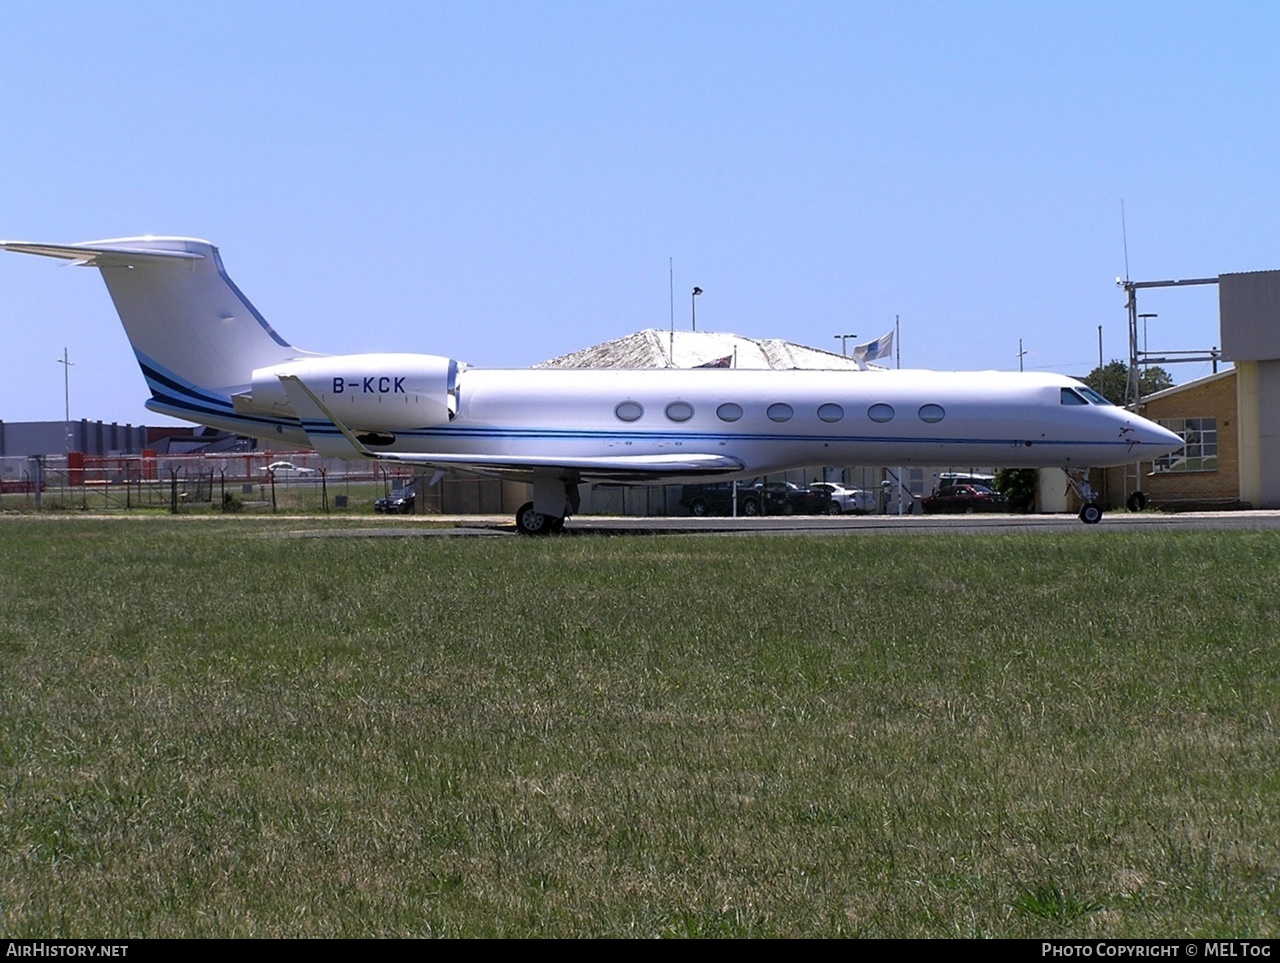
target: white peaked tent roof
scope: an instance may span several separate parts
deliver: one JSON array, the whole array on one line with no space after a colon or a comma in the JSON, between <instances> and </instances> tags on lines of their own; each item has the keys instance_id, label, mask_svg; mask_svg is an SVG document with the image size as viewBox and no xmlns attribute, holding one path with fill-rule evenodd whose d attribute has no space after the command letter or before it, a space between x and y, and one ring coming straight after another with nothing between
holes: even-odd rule
<instances>
[{"instance_id":1,"label":"white peaked tent roof","mask_svg":"<svg viewBox=\"0 0 1280 963\"><path fill-rule=\"evenodd\" d=\"M854 359L832 352L778 339L758 340L730 333L678 331L674 332L656 329L645 329L619 339L606 342L537 364L535 368L693 368L707 366L735 367L747 369L812 370L859 370ZM870 363L867 370L876 370L878 366Z\"/></svg>"}]
</instances>

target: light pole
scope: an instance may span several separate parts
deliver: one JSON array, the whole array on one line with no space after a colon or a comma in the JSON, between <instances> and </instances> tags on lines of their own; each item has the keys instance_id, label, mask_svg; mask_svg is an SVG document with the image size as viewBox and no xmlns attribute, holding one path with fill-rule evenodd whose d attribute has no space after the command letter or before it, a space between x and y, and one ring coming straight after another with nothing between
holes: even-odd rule
<instances>
[{"instance_id":1,"label":"light pole","mask_svg":"<svg viewBox=\"0 0 1280 963\"><path fill-rule=\"evenodd\" d=\"M857 337L856 333L851 333L849 334L839 334L834 336L836 339L841 341L842 351L842 356L847 357L847 349L846 351L847 340Z\"/></svg>"},{"instance_id":2,"label":"light pole","mask_svg":"<svg viewBox=\"0 0 1280 963\"><path fill-rule=\"evenodd\" d=\"M1147 323L1149 319L1157 318L1159 314L1153 313L1143 313L1138 316L1143 322L1143 351L1144 355L1148 352L1147 329ZM1145 358L1144 365L1145 367Z\"/></svg>"},{"instance_id":3,"label":"light pole","mask_svg":"<svg viewBox=\"0 0 1280 963\"><path fill-rule=\"evenodd\" d=\"M64 415L65 437L65 451L69 453L71 445L71 429L69 413L69 368L75 363L69 362L68 350L65 346L62 359L56 359L57 363L63 364L64 370Z\"/></svg>"},{"instance_id":4,"label":"light pole","mask_svg":"<svg viewBox=\"0 0 1280 963\"><path fill-rule=\"evenodd\" d=\"M704 293L700 287L695 286L692 290L691 297L691 318L692 330L696 332L696 298Z\"/></svg>"}]
</instances>

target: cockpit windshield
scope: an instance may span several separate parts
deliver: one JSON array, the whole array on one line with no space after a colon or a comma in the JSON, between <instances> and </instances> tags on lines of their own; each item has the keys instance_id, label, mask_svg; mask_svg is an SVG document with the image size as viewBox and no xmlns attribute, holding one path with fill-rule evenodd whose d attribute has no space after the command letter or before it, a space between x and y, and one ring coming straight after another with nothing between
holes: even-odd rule
<instances>
[{"instance_id":1,"label":"cockpit windshield","mask_svg":"<svg viewBox=\"0 0 1280 963\"><path fill-rule=\"evenodd\" d=\"M1081 386L1077 390L1087 398L1091 403L1099 405L1111 406L1112 402L1094 390L1086 386Z\"/></svg>"},{"instance_id":2,"label":"cockpit windshield","mask_svg":"<svg viewBox=\"0 0 1280 963\"><path fill-rule=\"evenodd\" d=\"M1091 403L1097 405L1111 406L1112 403L1100 394L1084 385L1073 388L1062 388L1060 392L1060 405L1086 405Z\"/></svg>"}]
</instances>

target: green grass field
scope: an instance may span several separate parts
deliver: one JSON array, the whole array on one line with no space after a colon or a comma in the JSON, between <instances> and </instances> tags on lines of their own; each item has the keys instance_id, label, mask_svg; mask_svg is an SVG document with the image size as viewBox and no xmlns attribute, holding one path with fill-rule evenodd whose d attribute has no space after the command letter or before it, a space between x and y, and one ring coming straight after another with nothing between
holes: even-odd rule
<instances>
[{"instance_id":1,"label":"green grass field","mask_svg":"<svg viewBox=\"0 0 1280 963\"><path fill-rule=\"evenodd\" d=\"M815 537L299 538L290 533L322 524L289 519L0 519L0 931L6 936L1280 936L1280 538L1261 532L1154 534L1085 529L1052 536Z\"/></svg>"}]
</instances>

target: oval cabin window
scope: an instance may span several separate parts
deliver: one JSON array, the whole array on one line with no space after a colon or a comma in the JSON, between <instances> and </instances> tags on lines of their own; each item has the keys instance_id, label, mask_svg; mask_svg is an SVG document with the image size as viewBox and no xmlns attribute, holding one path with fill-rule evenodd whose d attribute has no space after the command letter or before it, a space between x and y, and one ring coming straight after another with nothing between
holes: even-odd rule
<instances>
[{"instance_id":1,"label":"oval cabin window","mask_svg":"<svg viewBox=\"0 0 1280 963\"><path fill-rule=\"evenodd\" d=\"M633 401L626 401L617 405L615 409L615 414L618 419L625 422L633 422L638 420L643 416L644 410L640 404Z\"/></svg>"},{"instance_id":2,"label":"oval cabin window","mask_svg":"<svg viewBox=\"0 0 1280 963\"><path fill-rule=\"evenodd\" d=\"M945 411L940 405L934 404L926 404L920 408L918 413L921 420L931 424L939 422L945 417Z\"/></svg>"},{"instance_id":3,"label":"oval cabin window","mask_svg":"<svg viewBox=\"0 0 1280 963\"><path fill-rule=\"evenodd\" d=\"M741 406L735 403L727 403L720 405L717 409L717 415L722 421L729 422L734 422L742 418L744 412Z\"/></svg>"},{"instance_id":4,"label":"oval cabin window","mask_svg":"<svg viewBox=\"0 0 1280 963\"><path fill-rule=\"evenodd\" d=\"M694 410L690 404L683 402L673 402L666 407L665 412L667 418L674 422L684 422L689 420L693 416Z\"/></svg>"},{"instance_id":5,"label":"oval cabin window","mask_svg":"<svg viewBox=\"0 0 1280 963\"><path fill-rule=\"evenodd\" d=\"M794 413L790 405L783 403L776 403L769 406L766 413L769 419L775 422L785 422L791 419Z\"/></svg>"},{"instance_id":6,"label":"oval cabin window","mask_svg":"<svg viewBox=\"0 0 1280 963\"><path fill-rule=\"evenodd\" d=\"M868 417L873 421L879 423L885 423L893 419L895 414L894 409L889 404L879 403L872 406L868 409Z\"/></svg>"},{"instance_id":7,"label":"oval cabin window","mask_svg":"<svg viewBox=\"0 0 1280 963\"><path fill-rule=\"evenodd\" d=\"M840 405L832 403L828 403L820 406L817 410L818 418L824 422L833 423L841 420L844 416L844 409Z\"/></svg>"}]
</instances>

